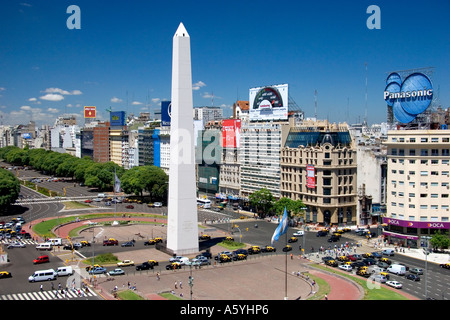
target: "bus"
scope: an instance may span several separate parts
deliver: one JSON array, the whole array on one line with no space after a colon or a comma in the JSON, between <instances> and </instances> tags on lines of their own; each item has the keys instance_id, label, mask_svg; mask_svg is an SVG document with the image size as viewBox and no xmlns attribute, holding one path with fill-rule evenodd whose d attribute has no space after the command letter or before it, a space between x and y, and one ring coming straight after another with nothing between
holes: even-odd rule
<instances>
[{"instance_id":1,"label":"bus","mask_svg":"<svg viewBox=\"0 0 450 320\"><path fill-rule=\"evenodd\" d=\"M197 198L197 205L202 208L207 209L211 208L211 201L208 199L201 198Z\"/></svg>"}]
</instances>

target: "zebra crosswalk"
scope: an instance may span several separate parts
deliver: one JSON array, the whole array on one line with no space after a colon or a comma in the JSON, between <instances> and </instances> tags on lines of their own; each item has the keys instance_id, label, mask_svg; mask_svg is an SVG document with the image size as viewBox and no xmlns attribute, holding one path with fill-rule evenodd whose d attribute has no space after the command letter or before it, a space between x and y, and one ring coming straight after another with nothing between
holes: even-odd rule
<instances>
[{"instance_id":1,"label":"zebra crosswalk","mask_svg":"<svg viewBox=\"0 0 450 320\"><path fill-rule=\"evenodd\" d=\"M16 242L22 243L28 245L26 244L32 245L36 245L39 243L36 241L31 239L27 239L17 240L17 242L14 238L14 240L8 239L2 239L1 241L0 239L0 243L4 244L8 244Z\"/></svg>"},{"instance_id":2,"label":"zebra crosswalk","mask_svg":"<svg viewBox=\"0 0 450 320\"><path fill-rule=\"evenodd\" d=\"M59 290L41 291L30 292L22 293L13 293L0 295L0 300L20 300L24 301L43 300L73 299L78 298L82 298L97 297L97 295L94 291L89 288L85 288L87 289L64 290L63 293Z\"/></svg>"}]
</instances>

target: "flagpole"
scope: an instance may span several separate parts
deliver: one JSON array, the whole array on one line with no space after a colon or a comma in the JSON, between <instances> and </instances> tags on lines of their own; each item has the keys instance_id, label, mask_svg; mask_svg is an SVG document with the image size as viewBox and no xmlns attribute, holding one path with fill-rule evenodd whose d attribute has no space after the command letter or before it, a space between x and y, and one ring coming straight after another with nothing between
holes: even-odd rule
<instances>
[{"instance_id":1,"label":"flagpole","mask_svg":"<svg viewBox=\"0 0 450 320\"><path fill-rule=\"evenodd\" d=\"M113 186L114 192L114 198L113 196L115 207L115 213L114 217L116 220L117 207L116 190L116 168L114 168L114 188Z\"/></svg>"},{"instance_id":2,"label":"flagpole","mask_svg":"<svg viewBox=\"0 0 450 320\"><path fill-rule=\"evenodd\" d=\"M287 291L287 270L288 256L288 252L286 249L285 256L285 296L284 300L288 300ZM285 234L285 245L286 247L288 242L287 232Z\"/></svg>"}]
</instances>

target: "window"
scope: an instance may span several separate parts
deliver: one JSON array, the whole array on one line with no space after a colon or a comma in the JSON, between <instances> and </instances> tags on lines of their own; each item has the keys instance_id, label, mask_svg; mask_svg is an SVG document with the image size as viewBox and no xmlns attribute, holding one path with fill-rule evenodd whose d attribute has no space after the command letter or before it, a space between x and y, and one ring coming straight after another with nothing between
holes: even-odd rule
<instances>
[{"instance_id":1,"label":"window","mask_svg":"<svg viewBox=\"0 0 450 320\"><path fill-rule=\"evenodd\" d=\"M421 142L424 143L428 142L428 138L421 138Z\"/></svg>"},{"instance_id":2,"label":"window","mask_svg":"<svg viewBox=\"0 0 450 320\"><path fill-rule=\"evenodd\" d=\"M410 157L411 156L415 156L415 149L410 149L409 152Z\"/></svg>"},{"instance_id":3,"label":"window","mask_svg":"<svg viewBox=\"0 0 450 320\"><path fill-rule=\"evenodd\" d=\"M442 138L442 142L449 142L450 138Z\"/></svg>"},{"instance_id":4,"label":"window","mask_svg":"<svg viewBox=\"0 0 450 320\"><path fill-rule=\"evenodd\" d=\"M393 148L391 152L391 154L396 156L397 154L397 149L395 148Z\"/></svg>"},{"instance_id":5,"label":"window","mask_svg":"<svg viewBox=\"0 0 450 320\"><path fill-rule=\"evenodd\" d=\"M415 175L415 171L409 171L408 174L411 175Z\"/></svg>"},{"instance_id":6,"label":"window","mask_svg":"<svg viewBox=\"0 0 450 320\"><path fill-rule=\"evenodd\" d=\"M440 142L438 140L440 139L436 137L432 137L434 138L431 138L431 142L434 143Z\"/></svg>"},{"instance_id":7,"label":"window","mask_svg":"<svg viewBox=\"0 0 450 320\"><path fill-rule=\"evenodd\" d=\"M431 156L439 156L439 150L437 149L431 149Z\"/></svg>"},{"instance_id":8,"label":"window","mask_svg":"<svg viewBox=\"0 0 450 320\"><path fill-rule=\"evenodd\" d=\"M449 156L449 149L442 149L442 156Z\"/></svg>"},{"instance_id":9,"label":"window","mask_svg":"<svg viewBox=\"0 0 450 320\"><path fill-rule=\"evenodd\" d=\"M442 175L445 176L449 176L449 171L442 171Z\"/></svg>"},{"instance_id":10,"label":"window","mask_svg":"<svg viewBox=\"0 0 450 320\"><path fill-rule=\"evenodd\" d=\"M428 207L427 205L426 205L420 205L420 209L424 210L429 208Z\"/></svg>"},{"instance_id":11,"label":"window","mask_svg":"<svg viewBox=\"0 0 450 320\"><path fill-rule=\"evenodd\" d=\"M415 197L415 193L409 193L409 197Z\"/></svg>"},{"instance_id":12,"label":"window","mask_svg":"<svg viewBox=\"0 0 450 320\"><path fill-rule=\"evenodd\" d=\"M417 142L416 141L416 139L414 138L410 138L410 142L413 143Z\"/></svg>"},{"instance_id":13,"label":"window","mask_svg":"<svg viewBox=\"0 0 450 320\"><path fill-rule=\"evenodd\" d=\"M428 156L428 149L421 149L421 156Z\"/></svg>"},{"instance_id":14,"label":"window","mask_svg":"<svg viewBox=\"0 0 450 320\"><path fill-rule=\"evenodd\" d=\"M438 198L438 194L431 194L430 197L433 198Z\"/></svg>"},{"instance_id":15,"label":"window","mask_svg":"<svg viewBox=\"0 0 450 320\"><path fill-rule=\"evenodd\" d=\"M415 205L413 204L409 204L409 208L414 209L415 209ZM411 219L410 218L410 220L411 220Z\"/></svg>"},{"instance_id":16,"label":"window","mask_svg":"<svg viewBox=\"0 0 450 320\"><path fill-rule=\"evenodd\" d=\"M405 154L404 149L399 149L399 156L404 156Z\"/></svg>"},{"instance_id":17,"label":"window","mask_svg":"<svg viewBox=\"0 0 450 320\"><path fill-rule=\"evenodd\" d=\"M421 199L422 198L426 198L427 196L427 194L420 194Z\"/></svg>"},{"instance_id":18,"label":"window","mask_svg":"<svg viewBox=\"0 0 450 320\"><path fill-rule=\"evenodd\" d=\"M444 164L448 165L449 164L449 160L442 160L442 164Z\"/></svg>"},{"instance_id":19,"label":"window","mask_svg":"<svg viewBox=\"0 0 450 320\"><path fill-rule=\"evenodd\" d=\"M421 160L421 164L423 164L427 165L428 164L428 160Z\"/></svg>"},{"instance_id":20,"label":"window","mask_svg":"<svg viewBox=\"0 0 450 320\"><path fill-rule=\"evenodd\" d=\"M430 209L435 210L439 209L438 208L438 205L432 205L431 204Z\"/></svg>"},{"instance_id":21,"label":"window","mask_svg":"<svg viewBox=\"0 0 450 320\"><path fill-rule=\"evenodd\" d=\"M428 176L428 171L421 171L421 176Z\"/></svg>"}]
</instances>

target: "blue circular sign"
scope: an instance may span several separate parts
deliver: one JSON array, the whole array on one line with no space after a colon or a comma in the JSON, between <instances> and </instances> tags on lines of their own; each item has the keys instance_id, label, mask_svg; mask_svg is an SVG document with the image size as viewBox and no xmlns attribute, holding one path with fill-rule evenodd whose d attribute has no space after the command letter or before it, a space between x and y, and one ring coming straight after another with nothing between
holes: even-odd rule
<instances>
[{"instance_id":1,"label":"blue circular sign","mask_svg":"<svg viewBox=\"0 0 450 320\"><path fill-rule=\"evenodd\" d=\"M400 122L404 123L408 123L414 120L417 115L425 111L431 103L433 96L433 92L431 80L425 75L421 73L412 73L402 82L399 74L394 72L389 75L386 81L387 85L384 92L384 98L387 104L392 107L395 118Z\"/></svg>"}]
</instances>

